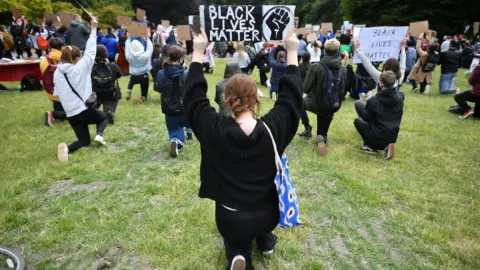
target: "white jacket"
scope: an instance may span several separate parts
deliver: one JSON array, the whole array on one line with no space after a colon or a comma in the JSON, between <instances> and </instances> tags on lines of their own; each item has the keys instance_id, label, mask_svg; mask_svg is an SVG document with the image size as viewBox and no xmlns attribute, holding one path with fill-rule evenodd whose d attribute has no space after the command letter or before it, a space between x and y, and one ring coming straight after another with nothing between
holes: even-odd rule
<instances>
[{"instance_id":1,"label":"white jacket","mask_svg":"<svg viewBox=\"0 0 480 270\"><path fill-rule=\"evenodd\" d=\"M96 31L91 31L89 38L86 44L86 48L83 57L75 64L63 63L58 66L54 74L54 95L60 98L63 107L66 113L67 117L72 117L79 114L87 109L84 102L87 100L92 93L92 89L91 74L96 54ZM64 74L66 74L72 86L77 92L82 97L83 101L79 99L71 89L66 80Z\"/></svg>"}]
</instances>

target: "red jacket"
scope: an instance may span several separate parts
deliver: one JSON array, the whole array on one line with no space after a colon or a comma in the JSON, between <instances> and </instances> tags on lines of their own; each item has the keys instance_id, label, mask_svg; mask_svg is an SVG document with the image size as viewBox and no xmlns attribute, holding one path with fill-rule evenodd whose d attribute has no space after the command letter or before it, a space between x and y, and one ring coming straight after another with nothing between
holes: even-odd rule
<instances>
[{"instance_id":1,"label":"red jacket","mask_svg":"<svg viewBox=\"0 0 480 270\"><path fill-rule=\"evenodd\" d=\"M480 65L477 65L472 74L468 82L472 85L472 92L475 96L476 95L480 96Z\"/></svg>"}]
</instances>

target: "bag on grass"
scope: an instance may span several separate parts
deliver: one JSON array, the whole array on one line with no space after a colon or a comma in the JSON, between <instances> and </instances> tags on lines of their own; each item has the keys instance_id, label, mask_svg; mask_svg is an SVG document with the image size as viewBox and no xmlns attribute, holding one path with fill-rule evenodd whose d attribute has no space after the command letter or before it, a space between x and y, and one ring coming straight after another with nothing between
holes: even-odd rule
<instances>
[{"instance_id":1,"label":"bag on grass","mask_svg":"<svg viewBox=\"0 0 480 270\"><path fill-rule=\"evenodd\" d=\"M28 74L24 76L21 81L21 91L26 91L31 90L29 91L36 90L42 90L43 88L43 87L39 80L32 74Z\"/></svg>"},{"instance_id":2,"label":"bag on grass","mask_svg":"<svg viewBox=\"0 0 480 270\"><path fill-rule=\"evenodd\" d=\"M277 149L275 140L267 124L263 122L263 123L271 138L275 154L275 162L277 169L277 173L274 180L277 191L279 203L279 211L280 215L279 226L282 228L290 228L301 225L301 222L299 216L299 210L295 188L292 181L290 177L288 165L288 157L284 154L280 159Z\"/></svg>"}]
</instances>

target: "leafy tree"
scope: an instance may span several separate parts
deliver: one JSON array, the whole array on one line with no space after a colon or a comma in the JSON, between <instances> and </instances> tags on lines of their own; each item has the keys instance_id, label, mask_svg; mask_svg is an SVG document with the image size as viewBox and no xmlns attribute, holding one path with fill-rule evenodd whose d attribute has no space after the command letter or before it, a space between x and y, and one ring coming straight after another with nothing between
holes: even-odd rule
<instances>
[{"instance_id":1,"label":"leafy tree","mask_svg":"<svg viewBox=\"0 0 480 270\"><path fill-rule=\"evenodd\" d=\"M188 16L191 15L198 14L198 7L200 4L200 0L185 0L181 1L177 0L165 0L161 1L155 0L132 0L132 8L141 8L146 10L148 19L153 22L160 23L162 19L166 19L170 20L171 24L175 25L188 24Z\"/></svg>"},{"instance_id":2,"label":"leafy tree","mask_svg":"<svg viewBox=\"0 0 480 270\"><path fill-rule=\"evenodd\" d=\"M56 2L52 3L52 10L54 13L63 12L71 12L77 14L81 14L81 10L72 5L71 3L67 2Z\"/></svg>"},{"instance_id":3,"label":"leafy tree","mask_svg":"<svg viewBox=\"0 0 480 270\"><path fill-rule=\"evenodd\" d=\"M116 5L109 5L96 10L95 8L94 15L98 17L99 22L103 27L108 26L116 26L117 24L117 16L121 15L124 16L129 16L133 17L134 15L133 10L127 11L125 11L123 7Z\"/></svg>"},{"instance_id":4,"label":"leafy tree","mask_svg":"<svg viewBox=\"0 0 480 270\"><path fill-rule=\"evenodd\" d=\"M37 19L39 18L43 18L43 13L52 9L50 0L0 0L0 11L7 14L11 17L10 13L13 8L17 8L21 9L23 14L29 18Z\"/></svg>"}]
</instances>

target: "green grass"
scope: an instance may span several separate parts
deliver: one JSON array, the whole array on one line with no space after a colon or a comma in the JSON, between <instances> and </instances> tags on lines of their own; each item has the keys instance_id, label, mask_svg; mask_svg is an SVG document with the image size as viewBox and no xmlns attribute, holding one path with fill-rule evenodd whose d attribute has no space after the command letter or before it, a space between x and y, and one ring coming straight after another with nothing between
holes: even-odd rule
<instances>
[{"instance_id":1,"label":"green grass","mask_svg":"<svg viewBox=\"0 0 480 270\"><path fill-rule=\"evenodd\" d=\"M106 148L85 148L72 155L68 165L59 164L56 157L56 145L61 142L71 143L76 137L67 122L56 122L54 129L43 126L43 113L52 107L42 92L0 93L2 116L0 130L0 246L22 249L28 263L38 269L91 269L99 252L119 244L123 248L114 256L113 264L119 269L222 269L225 263L222 241L215 227L213 201L198 199L200 152L198 141L189 142L178 160L167 158L168 136L157 93L151 91L148 102L140 106L122 99L119 106L115 125L107 128L105 137L109 144ZM462 121L445 110L454 103L452 96L439 96L436 82L429 97L410 93L410 86L404 86L406 97L405 109L395 159L389 162L383 161L381 157L364 155L359 150L362 142L353 125L355 114L352 100L348 100L335 116L329 135L329 154L325 159L317 156L314 142L295 138L286 151L290 160L291 173L298 192L303 226L292 230L277 230L279 241L275 254L267 259L255 253L254 262L257 269L345 269L350 268L439 269L480 269L480 156L480 121L471 119ZM213 101L214 85L223 77L224 61L218 61L215 74L207 76L210 88L209 95ZM469 88L462 70L455 83L463 89ZM274 103L264 98L262 109L264 114ZM125 90L128 78L122 78L121 84ZM134 91L135 98L139 96L138 86ZM438 70L434 77L438 83Z\"/></svg>"}]
</instances>

